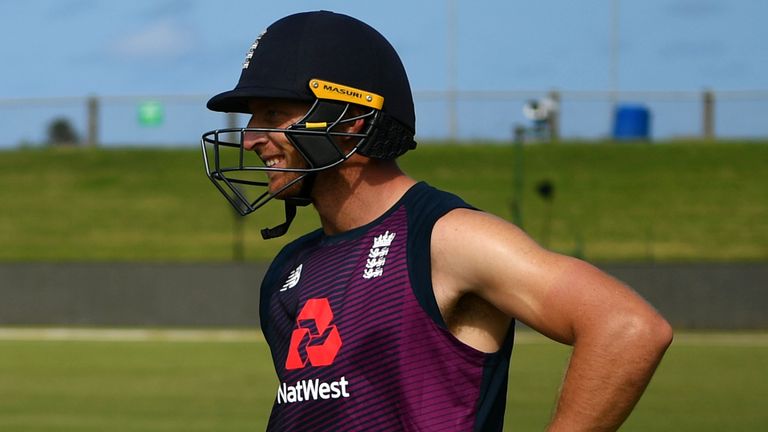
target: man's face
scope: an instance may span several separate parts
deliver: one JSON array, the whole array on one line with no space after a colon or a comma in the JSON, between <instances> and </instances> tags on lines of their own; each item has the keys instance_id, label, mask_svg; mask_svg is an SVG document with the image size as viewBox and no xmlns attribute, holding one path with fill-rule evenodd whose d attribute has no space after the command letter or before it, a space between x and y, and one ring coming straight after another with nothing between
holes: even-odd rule
<instances>
[{"instance_id":1,"label":"man's face","mask_svg":"<svg viewBox=\"0 0 768 432\"><path fill-rule=\"evenodd\" d=\"M245 132L243 140L244 150L256 152L267 167L282 168L307 168L307 163L282 132ZM302 118L309 108L309 104L305 103L275 99L254 99L249 102L250 111L252 115L248 124L248 128L287 128ZM299 177L301 173L295 173L272 171L268 173L269 183L269 192L274 193L291 181ZM279 195L278 198L283 198L297 194L300 189L301 181Z\"/></svg>"}]
</instances>

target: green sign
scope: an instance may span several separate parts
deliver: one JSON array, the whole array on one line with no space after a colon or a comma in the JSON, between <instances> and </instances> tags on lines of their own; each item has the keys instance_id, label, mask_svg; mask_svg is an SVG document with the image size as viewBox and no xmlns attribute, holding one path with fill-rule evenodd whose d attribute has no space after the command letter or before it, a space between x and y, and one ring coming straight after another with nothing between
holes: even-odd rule
<instances>
[{"instance_id":1,"label":"green sign","mask_svg":"<svg viewBox=\"0 0 768 432\"><path fill-rule=\"evenodd\" d=\"M141 126L150 127L162 125L164 118L164 109L162 104L158 101L145 101L140 104L138 108L138 121Z\"/></svg>"}]
</instances>

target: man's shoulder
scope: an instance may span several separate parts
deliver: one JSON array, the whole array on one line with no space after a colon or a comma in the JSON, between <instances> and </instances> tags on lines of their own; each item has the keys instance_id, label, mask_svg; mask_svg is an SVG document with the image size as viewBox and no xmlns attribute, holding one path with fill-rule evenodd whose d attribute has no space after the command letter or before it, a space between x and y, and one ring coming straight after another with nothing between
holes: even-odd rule
<instances>
[{"instance_id":1,"label":"man's shoulder","mask_svg":"<svg viewBox=\"0 0 768 432\"><path fill-rule=\"evenodd\" d=\"M468 209L477 210L474 206L468 203L456 194L431 186L423 181L414 186L404 199L404 204L409 210L409 219L412 225L419 227L431 226L436 221L448 213L456 209Z\"/></svg>"},{"instance_id":2,"label":"man's shoulder","mask_svg":"<svg viewBox=\"0 0 768 432\"><path fill-rule=\"evenodd\" d=\"M285 256L291 256L304 249L316 243L322 235L322 229L318 228L299 237L291 241L282 248L275 258L277 260Z\"/></svg>"},{"instance_id":3,"label":"man's shoulder","mask_svg":"<svg viewBox=\"0 0 768 432\"><path fill-rule=\"evenodd\" d=\"M280 270L286 266L291 266L291 264L302 251L311 247L312 245L317 243L322 234L322 229L317 229L301 236L285 245L277 254L272 261L265 278L266 279L273 276L275 272L280 272Z\"/></svg>"},{"instance_id":4,"label":"man's shoulder","mask_svg":"<svg viewBox=\"0 0 768 432\"><path fill-rule=\"evenodd\" d=\"M434 187L425 182L418 182L406 195L404 199L404 203L407 207L416 208L422 211L442 213L454 208L475 208L463 199L454 193Z\"/></svg>"}]
</instances>

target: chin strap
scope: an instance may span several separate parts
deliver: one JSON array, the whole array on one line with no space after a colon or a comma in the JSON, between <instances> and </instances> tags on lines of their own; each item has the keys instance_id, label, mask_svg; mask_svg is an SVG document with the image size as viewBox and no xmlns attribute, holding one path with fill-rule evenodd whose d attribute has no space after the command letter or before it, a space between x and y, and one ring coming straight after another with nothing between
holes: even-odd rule
<instances>
[{"instance_id":1,"label":"chin strap","mask_svg":"<svg viewBox=\"0 0 768 432\"><path fill-rule=\"evenodd\" d=\"M265 228L261 230L262 238L266 240L279 237L286 234L292 222L295 217L297 212L297 208L296 204L291 203L287 201L285 203L285 213L286 221L283 223L272 228Z\"/></svg>"},{"instance_id":2,"label":"chin strap","mask_svg":"<svg viewBox=\"0 0 768 432\"><path fill-rule=\"evenodd\" d=\"M302 186L301 192L298 196L285 199L285 222L272 228L265 228L261 230L262 238L266 240L276 238L286 234L297 213L297 207L303 207L308 205L312 202L309 196L314 180L315 175L307 175Z\"/></svg>"}]
</instances>

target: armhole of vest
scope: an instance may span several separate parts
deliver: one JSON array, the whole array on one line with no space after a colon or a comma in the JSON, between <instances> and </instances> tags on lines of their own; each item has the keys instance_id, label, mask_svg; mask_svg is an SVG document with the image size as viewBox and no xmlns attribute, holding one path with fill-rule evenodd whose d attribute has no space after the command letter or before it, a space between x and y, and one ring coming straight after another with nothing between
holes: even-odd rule
<instances>
[{"instance_id":1,"label":"armhole of vest","mask_svg":"<svg viewBox=\"0 0 768 432\"><path fill-rule=\"evenodd\" d=\"M421 193L414 196L406 206L408 206L408 237L407 254L409 278L412 290L421 307L437 325L443 328L447 327L437 304L433 288L431 274L431 242L432 232L437 221L452 210L463 208L477 210L456 196L430 187Z\"/></svg>"},{"instance_id":2,"label":"armhole of vest","mask_svg":"<svg viewBox=\"0 0 768 432\"><path fill-rule=\"evenodd\" d=\"M480 390L481 398L478 402L475 425L472 431L483 432L496 431L500 432L503 430L506 407L506 400L509 376L508 372L511 364L511 355L514 344L516 321L512 320L501 348L495 353L489 355L485 362Z\"/></svg>"}]
</instances>

